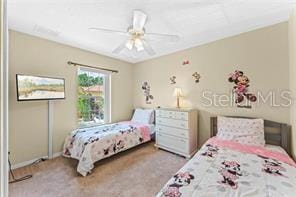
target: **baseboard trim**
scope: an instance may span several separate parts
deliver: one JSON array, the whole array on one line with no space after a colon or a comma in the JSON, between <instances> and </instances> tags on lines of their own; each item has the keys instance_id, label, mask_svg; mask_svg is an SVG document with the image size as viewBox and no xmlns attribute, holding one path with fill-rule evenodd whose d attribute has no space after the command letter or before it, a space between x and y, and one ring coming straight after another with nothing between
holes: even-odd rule
<instances>
[{"instance_id":1,"label":"baseboard trim","mask_svg":"<svg viewBox=\"0 0 296 197\"><path fill-rule=\"evenodd\" d=\"M40 157L30 160L15 164L12 165L11 168L14 169L20 168L31 164L37 160L40 159L44 158L42 159L48 159L48 156L42 156L44 157ZM53 158L54 158L58 157L62 155L62 152L58 152L53 154Z\"/></svg>"}]
</instances>

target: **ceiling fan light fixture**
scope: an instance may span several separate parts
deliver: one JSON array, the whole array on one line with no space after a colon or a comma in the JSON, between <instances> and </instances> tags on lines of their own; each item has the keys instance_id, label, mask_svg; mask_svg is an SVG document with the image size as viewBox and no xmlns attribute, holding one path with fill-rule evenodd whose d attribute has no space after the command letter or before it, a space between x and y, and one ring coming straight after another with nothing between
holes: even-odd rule
<instances>
[{"instance_id":1,"label":"ceiling fan light fixture","mask_svg":"<svg viewBox=\"0 0 296 197\"><path fill-rule=\"evenodd\" d=\"M143 46L139 46L137 47L136 47L138 52L145 50L144 49L144 47Z\"/></svg>"},{"instance_id":2,"label":"ceiling fan light fixture","mask_svg":"<svg viewBox=\"0 0 296 197\"><path fill-rule=\"evenodd\" d=\"M132 50L133 48L134 43L133 40L131 40L131 39L127 41L125 45L127 49Z\"/></svg>"},{"instance_id":3,"label":"ceiling fan light fixture","mask_svg":"<svg viewBox=\"0 0 296 197\"><path fill-rule=\"evenodd\" d=\"M135 48L136 46L137 51L141 51L144 50L143 42L140 40L142 39L136 38L134 42L135 44Z\"/></svg>"},{"instance_id":4,"label":"ceiling fan light fixture","mask_svg":"<svg viewBox=\"0 0 296 197\"><path fill-rule=\"evenodd\" d=\"M151 40L158 41L175 42L179 40L179 36L178 35L174 35L158 33L146 33L145 29L145 25L147 21L148 17L146 13L145 13L141 10L134 10L133 13L132 24L128 27L126 31L109 29L104 28L94 27L88 28L90 29L107 33L116 33L121 35L128 36L117 48L112 51L112 53L117 54L118 54L122 51L127 48L130 52L137 52L146 51L148 55L155 55L155 52L148 41Z\"/></svg>"}]
</instances>

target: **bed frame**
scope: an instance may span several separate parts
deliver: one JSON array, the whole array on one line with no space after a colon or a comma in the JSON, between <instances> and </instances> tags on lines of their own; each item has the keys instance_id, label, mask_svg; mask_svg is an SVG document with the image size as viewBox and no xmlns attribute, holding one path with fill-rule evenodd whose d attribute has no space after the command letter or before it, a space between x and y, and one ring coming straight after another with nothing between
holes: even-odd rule
<instances>
[{"instance_id":1,"label":"bed frame","mask_svg":"<svg viewBox=\"0 0 296 197\"><path fill-rule=\"evenodd\" d=\"M290 144L290 126L287 124L275 122L274 121L264 120L264 130L265 140L267 144L276 145L280 146L290 155L291 155ZM211 117L211 134L210 132L211 137L216 136L217 132L217 117ZM227 116L233 118L238 118L253 119L255 118L249 117Z\"/></svg>"}]
</instances>

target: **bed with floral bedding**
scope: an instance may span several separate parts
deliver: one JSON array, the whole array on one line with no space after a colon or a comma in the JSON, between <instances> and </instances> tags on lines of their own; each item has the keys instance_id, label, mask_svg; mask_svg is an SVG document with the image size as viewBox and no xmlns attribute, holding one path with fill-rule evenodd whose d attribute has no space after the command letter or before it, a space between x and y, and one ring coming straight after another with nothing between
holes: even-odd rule
<instances>
[{"instance_id":1,"label":"bed with floral bedding","mask_svg":"<svg viewBox=\"0 0 296 197\"><path fill-rule=\"evenodd\" d=\"M152 130L151 125L139 123L129 121L127 122L121 122L113 124L98 126L95 127L78 129L73 131L66 137L63 150L63 156L77 159L79 162L77 168L77 170L81 175L86 176L94 167L94 163L104 158L109 157L117 153L128 149L143 143L150 141L151 137L151 132Z\"/></svg>"},{"instance_id":2,"label":"bed with floral bedding","mask_svg":"<svg viewBox=\"0 0 296 197\"><path fill-rule=\"evenodd\" d=\"M235 196L239 197L243 196L276 197L285 196L289 197L296 196L296 163L288 156L289 148L289 136L290 130L288 125L284 123L279 123L258 118L240 117L227 117L220 116L211 118L211 131L210 129L211 138L207 141L190 161L172 177L157 195L157 197L217 197L228 197Z\"/></svg>"},{"instance_id":3,"label":"bed with floral bedding","mask_svg":"<svg viewBox=\"0 0 296 197\"><path fill-rule=\"evenodd\" d=\"M247 145L228 140L222 140L214 137L209 139L190 161L178 172L172 177L157 195L157 197L202 197L217 196L221 197L240 196L261 196L263 197L296 196L296 164L280 146L259 146Z\"/></svg>"}]
</instances>

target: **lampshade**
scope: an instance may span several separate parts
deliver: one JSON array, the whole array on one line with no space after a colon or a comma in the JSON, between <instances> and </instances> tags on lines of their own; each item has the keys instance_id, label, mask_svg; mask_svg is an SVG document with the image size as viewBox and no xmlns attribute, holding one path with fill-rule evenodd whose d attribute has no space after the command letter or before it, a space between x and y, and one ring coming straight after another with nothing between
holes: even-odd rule
<instances>
[{"instance_id":1,"label":"lampshade","mask_svg":"<svg viewBox=\"0 0 296 197\"><path fill-rule=\"evenodd\" d=\"M177 97L182 97L183 95L182 89L180 88L175 88L174 91L174 96Z\"/></svg>"},{"instance_id":2,"label":"lampshade","mask_svg":"<svg viewBox=\"0 0 296 197\"><path fill-rule=\"evenodd\" d=\"M129 50L132 50L134 45L134 41L131 39L129 39L125 45Z\"/></svg>"},{"instance_id":3,"label":"lampshade","mask_svg":"<svg viewBox=\"0 0 296 197\"><path fill-rule=\"evenodd\" d=\"M137 51L141 51L144 50L143 44L141 40L138 38L136 38L134 42L135 46L137 50Z\"/></svg>"}]
</instances>

